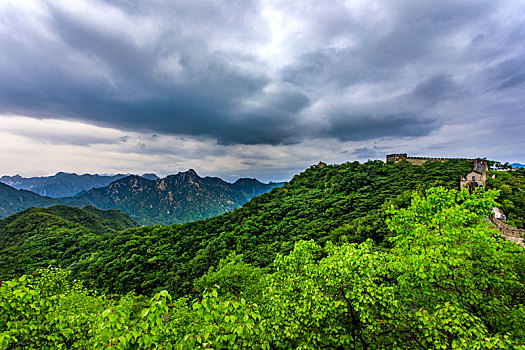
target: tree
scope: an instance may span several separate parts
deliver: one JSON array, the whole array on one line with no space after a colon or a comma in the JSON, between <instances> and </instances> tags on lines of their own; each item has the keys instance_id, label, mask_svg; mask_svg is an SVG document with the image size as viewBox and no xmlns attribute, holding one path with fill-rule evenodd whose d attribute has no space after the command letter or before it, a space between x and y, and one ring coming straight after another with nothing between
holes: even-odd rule
<instances>
[{"instance_id":1,"label":"tree","mask_svg":"<svg viewBox=\"0 0 525 350\"><path fill-rule=\"evenodd\" d=\"M496 230L490 228L485 219L494 205L495 191L477 192L471 195L465 189L461 191L433 188L424 195L414 194L410 207L406 209L391 209L388 227L398 235L391 239L394 248L387 252L379 251L370 240L361 244L327 245L325 250L312 241L297 243L291 255L278 257L275 263L277 271L272 275L267 297L276 346L284 348L337 348L364 349L382 348L447 349L517 348L525 342L525 254L521 248L501 238Z\"/></svg>"},{"instance_id":2,"label":"tree","mask_svg":"<svg viewBox=\"0 0 525 350\"><path fill-rule=\"evenodd\" d=\"M496 191L478 192L471 195L465 190L459 191L435 188L428 191L424 197L415 194L408 209L392 210L393 217L388 227L399 234L392 239L394 246L391 252L391 261L392 276L398 281L395 285L396 297L405 308L403 312L407 324L423 330L416 335L406 330L417 343L430 347L461 347L482 348L490 344L503 347L525 343L525 332L523 326L525 319L525 254L521 248L501 238L496 230L489 228L486 218L495 204Z\"/></svg>"},{"instance_id":3,"label":"tree","mask_svg":"<svg viewBox=\"0 0 525 350\"><path fill-rule=\"evenodd\" d=\"M258 301L264 287L264 279L260 268L255 267L242 261L242 255L238 255L234 253L230 253L227 258L221 259L217 267L212 267L202 276L194 282L195 289L201 294L207 289L211 290L219 286L219 292L221 296L229 297L244 298L251 301Z\"/></svg>"}]
</instances>

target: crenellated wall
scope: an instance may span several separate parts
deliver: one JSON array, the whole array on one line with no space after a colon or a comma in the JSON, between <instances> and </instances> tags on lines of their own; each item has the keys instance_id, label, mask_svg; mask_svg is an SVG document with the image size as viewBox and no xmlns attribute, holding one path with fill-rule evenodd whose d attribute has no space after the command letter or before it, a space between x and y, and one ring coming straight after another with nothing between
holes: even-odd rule
<instances>
[{"instance_id":1,"label":"crenellated wall","mask_svg":"<svg viewBox=\"0 0 525 350\"><path fill-rule=\"evenodd\" d=\"M435 158L431 157L410 157L405 153L403 154L390 154L386 156L386 162L392 162L397 163L403 160L405 160L411 164L417 165L421 165L428 161L434 161L445 162L452 159L464 159L472 162L475 159L459 158L447 158L439 157Z\"/></svg>"}]
</instances>

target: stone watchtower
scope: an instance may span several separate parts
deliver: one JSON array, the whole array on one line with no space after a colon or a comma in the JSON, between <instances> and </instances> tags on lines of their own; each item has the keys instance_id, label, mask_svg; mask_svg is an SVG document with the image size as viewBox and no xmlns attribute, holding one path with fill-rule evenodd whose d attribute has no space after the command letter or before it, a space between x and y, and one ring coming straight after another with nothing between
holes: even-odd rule
<instances>
[{"instance_id":1,"label":"stone watchtower","mask_svg":"<svg viewBox=\"0 0 525 350\"><path fill-rule=\"evenodd\" d=\"M396 162L396 163L402 160L406 160L408 158L407 153L402 153L404 154L390 154L386 156L386 162Z\"/></svg>"},{"instance_id":2,"label":"stone watchtower","mask_svg":"<svg viewBox=\"0 0 525 350\"><path fill-rule=\"evenodd\" d=\"M483 160L475 160L473 163L473 167L472 171L468 173L465 177L461 178L460 188L468 188L471 192L477 187L485 187L487 179L487 172L488 164Z\"/></svg>"}]
</instances>

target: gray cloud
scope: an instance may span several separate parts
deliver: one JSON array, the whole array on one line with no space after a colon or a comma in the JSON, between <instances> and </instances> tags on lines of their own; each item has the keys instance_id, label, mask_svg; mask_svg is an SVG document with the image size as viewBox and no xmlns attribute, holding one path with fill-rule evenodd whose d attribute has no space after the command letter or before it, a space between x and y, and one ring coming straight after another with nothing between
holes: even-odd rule
<instances>
[{"instance_id":1,"label":"gray cloud","mask_svg":"<svg viewBox=\"0 0 525 350\"><path fill-rule=\"evenodd\" d=\"M496 84L495 89L505 89L510 88L517 87L525 82L525 56L521 56L506 60L505 60L490 68L488 72L489 77L492 82Z\"/></svg>"},{"instance_id":2,"label":"gray cloud","mask_svg":"<svg viewBox=\"0 0 525 350\"><path fill-rule=\"evenodd\" d=\"M336 139L343 142L372 140L380 138L417 138L432 134L447 126L464 124L480 117L476 105L483 105L485 114L492 117L501 113L501 105L489 101L517 101L525 86L525 27L521 22L524 6L511 1L380 1L375 9L355 3L308 1L289 2L276 7L259 1L192 1L160 2L82 0L75 4L44 0L29 2L29 9L15 3L0 4L0 79L0 114L82 121L121 130L212 139L220 145L296 145L308 139ZM503 115L508 124L517 123L522 114ZM156 152L147 140L138 145L144 152Z\"/></svg>"},{"instance_id":3,"label":"gray cloud","mask_svg":"<svg viewBox=\"0 0 525 350\"><path fill-rule=\"evenodd\" d=\"M415 115L408 113L401 113L399 114L387 114L379 116L361 115L341 115L333 119L331 124L325 131L326 135L337 138L342 141L358 141L386 137L411 137L427 135L430 131L434 129L435 122L422 119Z\"/></svg>"},{"instance_id":4,"label":"gray cloud","mask_svg":"<svg viewBox=\"0 0 525 350\"><path fill-rule=\"evenodd\" d=\"M384 155L384 150L376 146L372 147L366 147L356 148L352 153L352 154L355 158L362 159L378 159L384 158L385 154Z\"/></svg>"},{"instance_id":5,"label":"gray cloud","mask_svg":"<svg viewBox=\"0 0 525 350\"><path fill-rule=\"evenodd\" d=\"M436 103L445 98L452 96L457 90L456 85L450 76L440 74L423 81L416 86L413 92L415 96L432 103Z\"/></svg>"}]
</instances>

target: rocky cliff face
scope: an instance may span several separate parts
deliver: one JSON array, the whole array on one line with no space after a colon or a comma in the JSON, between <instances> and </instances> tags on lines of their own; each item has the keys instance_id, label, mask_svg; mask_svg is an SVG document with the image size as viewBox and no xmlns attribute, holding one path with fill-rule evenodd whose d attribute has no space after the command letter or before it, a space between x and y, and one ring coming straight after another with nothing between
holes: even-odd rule
<instances>
[{"instance_id":1,"label":"rocky cliff face","mask_svg":"<svg viewBox=\"0 0 525 350\"><path fill-rule=\"evenodd\" d=\"M190 170L156 180L149 180L136 176L129 176L118 180L103 188L96 188L74 197L82 201L103 209L120 209L144 225L181 223L203 219L235 209L253 197L268 191L283 184L264 184L255 179L240 179L232 184L215 177L201 177L191 168Z\"/></svg>"}]
</instances>

